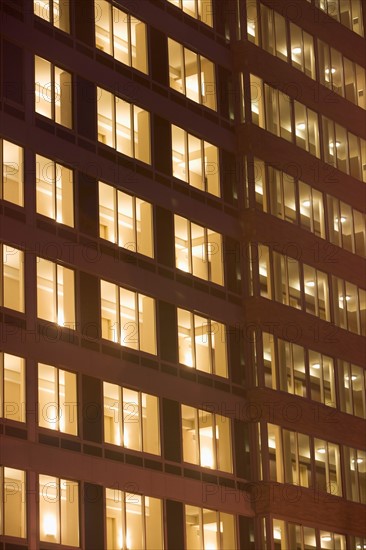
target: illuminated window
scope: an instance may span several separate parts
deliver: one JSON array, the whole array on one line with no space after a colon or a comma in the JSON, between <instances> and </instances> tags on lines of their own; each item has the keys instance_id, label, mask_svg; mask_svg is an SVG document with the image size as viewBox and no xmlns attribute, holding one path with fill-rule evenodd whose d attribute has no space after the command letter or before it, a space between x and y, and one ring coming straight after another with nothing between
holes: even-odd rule
<instances>
[{"instance_id":1,"label":"illuminated window","mask_svg":"<svg viewBox=\"0 0 366 550\"><path fill-rule=\"evenodd\" d=\"M225 513L205 508L201 508L189 505L185 505L185 517L186 547L190 550L212 549L215 550L224 550L228 549L233 550L237 549L235 530L235 516Z\"/></svg>"},{"instance_id":2,"label":"illuminated window","mask_svg":"<svg viewBox=\"0 0 366 550\"><path fill-rule=\"evenodd\" d=\"M70 18L69 14L70 0L34 0L33 4L34 8L34 14L39 17L49 22L57 28L65 32L70 33Z\"/></svg>"},{"instance_id":3,"label":"illuminated window","mask_svg":"<svg viewBox=\"0 0 366 550\"><path fill-rule=\"evenodd\" d=\"M346 495L347 499L364 504L366 504L366 451L345 447L344 446L345 475Z\"/></svg>"},{"instance_id":4,"label":"illuminated window","mask_svg":"<svg viewBox=\"0 0 366 550\"><path fill-rule=\"evenodd\" d=\"M307 435L283 429L279 426L268 424L268 445L270 476L270 480L282 483L289 483L307 487L311 487L311 468L310 445L310 439Z\"/></svg>"},{"instance_id":5,"label":"illuminated window","mask_svg":"<svg viewBox=\"0 0 366 550\"><path fill-rule=\"evenodd\" d=\"M320 545L321 550L346 550L346 537L343 535L335 533L324 531L320 531L320 537L321 547Z\"/></svg>"},{"instance_id":6,"label":"illuminated window","mask_svg":"<svg viewBox=\"0 0 366 550\"><path fill-rule=\"evenodd\" d=\"M224 284L222 249L222 235L204 227L198 225L180 216L174 215L175 233L175 245L176 267L185 272L220 285Z\"/></svg>"},{"instance_id":7,"label":"illuminated window","mask_svg":"<svg viewBox=\"0 0 366 550\"><path fill-rule=\"evenodd\" d=\"M2 263L1 267L2 283L2 300L1 305L8 308L21 312L24 312L24 253L20 250L8 245L4 244L0 246L2 250Z\"/></svg>"},{"instance_id":8,"label":"illuminated window","mask_svg":"<svg viewBox=\"0 0 366 550\"><path fill-rule=\"evenodd\" d=\"M311 110L304 105L294 100L296 145L300 147L320 159L320 145L319 138L318 117L317 113Z\"/></svg>"},{"instance_id":9,"label":"illuminated window","mask_svg":"<svg viewBox=\"0 0 366 550\"><path fill-rule=\"evenodd\" d=\"M77 389L76 374L42 363L38 363L38 426L50 429L73 435L78 435L77 408Z\"/></svg>"},{"instance_id":10,"label":"illuminated window","mask_svg":"<svg viewBox=\"0 0 366 550\"><path fill-rule=\"evenodd\" d=\"M303 347L293 343L278 338L278 356L279 378L279 383L278 388L289 393L303 397L307 396L306 395L305 362L304 351Z\"/></svg>"},{"instance_id":11,"label":"illuminated window","mask_svg":"<svg viewBox=\"0 0 366 550\"><path fill-rule=\"evenodd\" d=\"M0 198L10 202L19 206L24 206L23 172L24 152L23 148L11 142L0 138L0 151L2 167L0 174Z\"/></svg>"},{"instance_id":12,"label":"illuminated window","mask_svg":"<svg viewBox=\"0 0 366 550\"><path fill-rule=\"evenodd\" d=\"M362 4L361 0L353 0L349 2L341 0L315 0L315 5L330 16L340 22L340 23L361 36L364 36L363 32L362 15Z\"/></svg>"},{"instance_id":13,"label":"illuminated window","mask_svg":"<svg viewBox=\"0 0 366 550\"><path fill-rule=\"evenodd\" d=\"M102 0L96 0L94 4L95 8L95 31L96 47L101 50L111 55L117 60L142 72L148 74L147 42L146 39L146 24L136 18L112 5L110 2Z\"/></svg>"},{"instance_id":14,"label":"illuminated window","mask_svg":"<svg viewBox=\"0 0 366 550\"><path fill-rule=\"evenodd\" d=\"M157 397L152 395L136 391L113 384L105 382L103 383L104 399L104 438L106 442L126 447L126 448L159 455L160 449L159 401Z\"/></svg>"},{"instance_id":15,"label":"illuminated window","mask_svg":"<svg viewBox=\"0 0 366 550\"><path fill-rule=\"evenodd\" d=\"M336 325L357 334L366 335L366 290L359 288L355 285L334 276L332 278L333 297L334 319Z\"/></svg>"},{"instance_id":16,"label":"illuminated window","mask_svg":"<svg viewBox=\"0 0 366 550\"><path fill-rule=\"evenodd\" d=\"M213 15L212 0L169 0L167 1L176 6L190 16L201 21L203 23L213 28Z\"/></svg>"},{"instance_id":17,"label":"illuminated window","mask_svg":"<svg viewBox=\"0 0 366 550\"><path fill-rule=\"evenodd\" d=\"M246 0L246 8L247 30L247 39L257 45L259 44L259 40L258 23L259 19L258 16L257 3L252 0Z\"/></svg>"},{"instance_id":18,"label":"illuminated window","mask_svg":"<svg viewBox=\"0 0 366 550\"><path fill-rule=\"evenodd\" d=\"M313 37L304 31L298 26L290 22L291 57L291 62L293 66L301 71L311 78L315 79L315 65L314 46Z\"/></svg>"},{"instance_id":19,"label":"illuminated window","mask_svg":"<svg viewBox=\"0 0 366 550\"><path fill-rule=\"evenodd\" d=\"M191 312L178 308L178 333L179 355L179 362L189 367L195 368L198 370L228 378L227 354L226 349L226 335L225 326L221 323L197 315Z\"/></svg>"},{"instance_id":20,"label":"illuminated window","mask_svg":"<svg viewBox=\"0 0 366 550\"><path fill-rule=\"evenodd\" d=\"M173 176L186 182L191 186L219 197L220 193L219 159L218 148L215 146L188 133L184 130L176 126L172 125L172 154Z\"/></svg>"},{"instance_id":21,"label":"illuminated window","mask_svg":"<svg viewBox=\"0 0 366 550\"><path fill-rule=\"evenodd\" d=\"M110 550L118 550L122 548L127 548L131 550L144 550L164 548L163 521L163 503L161 499L141 495L134 493L129 493L114 489L107 488L105 493L106 507L106 519L107 547Z\"/></svg>"},{"instance_id":22,"label":"illuminated window","mask_svg":"<svg viewBox=\"0 0 366 550\"><path fill-rule=\"evenodd\" d=\"M74 271L48 260L37 257L37 316L42 319L73 329L75 329L75 294Z\"/></svg>"},{"instance_id":23,"label":"illuminated window","mask_svg":"<svg viewBox=\"0 0 366 550\"><path fill-rule=\"evenodd\" d=\"M150 257L154 257L153 242L153 222L152 205L148 202L123 192L105 183L99 182L99 231L100 237L114 243L131 251L140 253Z\"/></svg>"},{"instance_id":24,"label":"illuminated window","mask_svg":"<svg viewBox=\"0 0 366 550\"><path fill-rule=\"evenodd\" d=\"M150 140L150 113L122 99L103 89L98 87L97 116L98 114L98 141L111 147L123 154L149 164L151 163Z\"/></svg>"},{"instance_id":25,"label":"illuminated window","mask_svg":"<svg viewBox=\"0 0 366 550\"><path fill-rule=\"evenodd\" d=\"M366 215L354 209L349 205L340 201L336 198L329 195L327 197L329 238L332 243L349 251L365 257L366 255Z\"/></svg>"},{"instance_id":26,"label":"illuminated window","mask_svg":"<svg viewBox=\"0 0 366 550\"><path fill-rule=\"evenodd\" d=\"M303 267L304 289L305 307L306 312L325 320L330 321L329 294L328 279L328 275L310 266L304 264Z\"/></svg>"},{"instance_id":27,"label":"illuminated window","mask_svg":"<svg viewBox=\"0 0 366 550\"><path fill-rule=\"evenodd\" d=\"M73 171L49 159L37 154L36 157L36 184L37 212L58 222L73 227L74 223L73 177Z\"/></svg>"},{"instance_id":28,"label":"illuminated window","mask_svg":"<svg viewBox=\"0 0 366 550\"><path fill-rule=\"evenodd\" d=\"M311 398L315 401L323 403L326 405L334 407L336 406L335 384L334 377L334 366L333 359L314 351L309 350L309 364L310 386Z\"/></svg>"},{"instance_id":29,"label":"illuminated window","mask_svg":"<svg viewBox=\"0 0 366 550\"><path fill-rule=\"evenodd\" d=\"M101 280L101 306L102 328L102 338L115 342L127 347L156 355L157 351L156 334L155 299L126 289L109 282Z\"/></svg>"},{"instance_id":30,"label":"illuminated window","mask_svg":"<svg viewBox=\"0 0 366 550\"><path fill-rule=\"evenodd\" d=\"M347 130L326 117L322 117L323 147L323 153L325 162L335 167L339 170L352 176L362 181L366 182L366 140L347 132Z\"/></svg>"},{"instance_id":31,"label":"illuminated window","mask_svg":"<svg viewBox=\"0 0 366 550\"><path fill-rule=\"evenodd\" d=\"M315 455L315 470L316 484L319 490L325 491L333 495L342 496L342 487L341 474L340 459L339 446L320 439L314 439Z\"/></svg>"},{"instance_id":32,"label":"illuminated window","mask_svg":"<svg viewBox=\"0 0 366 550\"><path fill-rule=\"evenodd\" d=\"M317 547L316 534L315 528L285 522L284 520L273 519L273 528L274 550L285 550L292 548L299 550L316 550Z\"/></svg>"},{"instance_id":33,"label":"illuminated window","mask_svg":"<svg viewBox=\"0 0 366 550\"><path fill-rule=\"evenodd\" d=\"M347 413L355 415L362 418L366 418L366 383L365 372L363 368L342 360L338 360L339 378L339 386L340 404L341 410Z\"/></svg>"},{"instance_id":34,"label":"illuminated window","mask_svg":"<svg viewBox=\"0 0 366 550\"><path fill-rule=\"evenodd\" d=\"M25 471L7 467L0 467L0 534L13 537L26 538L26 502Z\"/></svg>"},{"instance_id":35,"label":"illuminated window","mask_svg":"<svg viewBox=\"0 0 366 550\"><path fill-rule=\"evenodd\" d=\"M52 64L45 59L35 56L35 109L36 113L40 114L68 128L72 128L72 78L70 73Z\"/></svg>"},{"instance_id":36,"label":"illuminated window","mask_svg":"<svg viewBox=\"0 0 366 550\"><path fill-rule=\"evenodd\" d=\"M309 186L309 185L300 181L298 182L299 196L299 201L300 223L301 227L310 231L321 238L325 238L324 210L322 193Z\"/></svg>"},{"instance_id":37,"label":"illuminated window","mask_svg":"<svg viewBox=\"0 0 366 550\"><path fill-rule=\"evenodd\" d=\"M229 418L203 410L184 405L181 406L182 422L183 452L183 460L187 462L207 468L215 469L230 473L233 472L231 446L231 422Z\"/></svg>"},{"instance_id":38,"label":"illuminated window","mask_svg":"<svg viewBox=\"0 0 366 550\"><path fill-rule=\"evenodd\" d=\"M285 61L287 61L287 52L286 27L285 18L276 12L262 4L260 5L261 20L261 31L262 45L263 49Z\"/></svg>"},{"instance_id":39,"label":"illuminated window","mask_svg":"<svg viewBox=\"0 0 366 550\"><path fill-rule=\"evenodd\" d=\"M279 218L292 223L296 222L296 209L295 179L291 176L283 172L270 167L268 167L269 198L271 213Z\"/></svg>"},{"instance_id":40,"label":"illuminated window","mask_svg":"<svg viewBox=\"0 0 366 550\"><path fill-rule=\"evenodd\" d=\"M274 252L273 255L273 267L274 289L274 296L276 300L283 304L299 309L301 309L301 300L300 279L299 262L296 260L287 256Z\"/></svg>"},{"instance_id":41,"label":"illuminated window","mask_svg":"<svg viewBox=\"0 0 366 550\"><path fill-rule=\"evenodd\" d=\"M267 246L258 243L258 258L259 280L259 288L260 296L270 299L272 298L272 292L271 271L269 249Z\"/></svg>"},{"instance_id":42,"label":"illuminated window","mask_svg":"<svg viewBox=\"0 0 366 550\"><path fill-rule=\"evenodd\" d=\"M4 418L21 422L25 422L26 418L25 411L25 360L20 357L0 352L0 415Z\"/></svg>"},{"instance_id":43,"label":"illuminated window","mask_svg":"<svg viewBox=\"0 0 366 550\"><path fill-rule=\"evenodd\" d=\"M170 84L171 87L197 103L202 104L211 109L216 110L216 96L215 73L215 67L213 63L206 58L186 48L177 42L169 38L168 41L169 66Z\"/></svg>"},{"instance_id":44,"label":"illuminated window","mask_svg":"<svg viewBox=\"0 0 366 550\"><path fill-rule=\"evenodd\" d=\"M40 537L41 541L76 547L80 545L79 538L79 487L77 482L44 475L39 475L39 485L40 495L39 499Z\"/></svg>"}]
</instances>

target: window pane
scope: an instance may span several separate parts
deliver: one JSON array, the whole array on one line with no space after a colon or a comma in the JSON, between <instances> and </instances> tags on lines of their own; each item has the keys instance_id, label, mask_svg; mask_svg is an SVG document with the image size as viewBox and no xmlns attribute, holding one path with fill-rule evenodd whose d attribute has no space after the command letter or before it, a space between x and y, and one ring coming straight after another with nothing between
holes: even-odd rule
<instances>
[{"instance_id":1,"label":"window pane","mask_svg":"<svg viewBox=\"0 0 366 550\"><path fill-rule=\"evenodd\" d=\"M140 350L156 355L157 351L156 346L156 326L155 305L155 301L153 298L138 294L139 320L139 326Z\"/></svg>"},{"instance_id":2,"label":"window pane","mask_svg":"<svg viewBox=\"0 0 366 550\"><path fill-rule=\"evenodd\" d=\"M24 538L26 537L26 499L25 476L25 472L24 471L12 468L4 467L4 491L3 498L4 512L3 522L4 520L3 534L9 536Z\"/></svg>"},{"instance_id":3,"label":"window pane","mask_svg":"<svg viewBox=\"0 0 366 550\"><path fill-rule=\"evenodd\" d=\"M207 255L209 275L209 280L217 284L223 285L223 277L222 240L222 236L218 233L211 230L207 230ZM193 248L192 251L193 254Z\"/></svg>"},{"instance_id":4,"label":"window pane","mask_svg":"<svg viewBox=\"0 0 366 550\"><path fill-rule=\"evenodd\" d=\"M130 47L129 30L129 16L123 11L118 9L113 6L112 11L113 42L113 54L116 59L121 62L127 65L131 65Z\"/></svg>"},{"instance_id":5,"label":"window pane","mask_svg":"<svg viewBox=\"0 0 366 550\"><path fill-rule=\"evenodd\" d=\"M202 410L198 410L199 420L199 434L200 456L200 466L208 468L218 468L215 455L214 444L215 431L214 422L214 415Z\"/></svg>"},{"instance_id":6,"label":"window pane","mask_svg":"<svg viewBox=\"0 0 366 550\"><path fill-rule=\"evenodd\" d=\"M104 439L107 443L111 443L117 445L122 445L122 412L123 406L121 398L119 386L105 382L103 382L104 408Z\"/></svg>"},{"instance_id":7,"label":"window pane","mask_svg":"<svg viewBox=\"0 0 366 550\"><path fill-rule=\"evenodd\" d=\"M142 450L141 423L141 414L139 398L139 392L124 388L123 389L123 445L128 448L140 451Z\"/></svg>"},{"instance_id":8,"label":"window pane","mask_svg":"<svg viewBox=\"0 0 366 550\"><path fill-rule=\"evenodd\" d=\"M61 528L60 521L60 505L59 483L57 478L44 475L39 475L39 487L40 491L39 506L40 532L40 540L45 542L60 543L60 532Z\"/></svg>"},{"instance_id":9,"label":"window pane","mask_svg":"<svg viewBox=\"0 0 366 550\"><path fill-rule=\"evenodd\" d=\"M211 321L211 337L212 357L213 365L212 369L213 373L219 376L228 377L227 352L226 332L225 325L216 321Z\"/></svg>"},{"instance_id":10,"label":"window pane","mask_svg":"<svg viewBox=\"0 0 366 550\"><path fill-rule=\"evenodd\" d=\"M72 546L79 546L79 507L78 484L68 480L60 479L60 492L59 496L61 512L61 544Z\"/></svg>"},{"instance_id":11,"label":"window pane","mask_svg":"<svg viewBox=\"0 0 366 550\"><path fill-rule=\"evenodd\" d=\"M193 506L185 505L185 512L186 534L186 544L187 548L194 550L202 550L203 546L202 520L201 509L197 507Z\"/></svg>"},{"instance_id":12,"label":"window pane","mask_svg":"<svg viewBox=\"0 0 366 550\"><path fill-rule=\"evenodd\" d=\"M206 244L205 229L198 225L191 223L191 242L192 264L192 274L203 279L208 280L208 264L206 248Z\"/></svg>"},{"instance_id":13,"label":"window pane","mask_svg":"<svg viewBox=\"0 0 366 550\"><path fill-rule=\"evenodd\" d=\"M216 110L216 95L215 72L215 67L214 63L204 57L200 56L200 60L201 70L200 78L201 100L202 104L211 109Z\"/></svg>"},{"instance_id":14,"label":"window pane","mask_svg":"<svg viewBox=\"0 0 366 550\"><path fill-rule=\"evenodd\" d=\"M142 411L143 433L143 451L154 454L160 454L160 433L159 410L159 401L157 397L143 393L141 395Z\"/></svg>"},{"instance_id":15,"label":"window pane","mask_svg":"<svg viewBox=\"0 0 366 550\"><path fill-rule=\"evenodd\" d=\"M151 164L150 147L150 114L149 112L135 106L133 106L134 116L134 154L135 158L139 160L148 164Z\"/></svg>"},{"instance_id":16,"label":"window pane","mask_svg":"<svg viewBox=\"0 0 366 550\"><path fill-rule=\"evenodd\" d=\"M0 396L0 414L5 418L17 421L24 422L26 421L25 385L25 361L23 358L5 353L3 355L0 351L0 369L2 369L2 362L3 364L3 392L4 402L2 403L2 396ZM0 389L1 387L1 380L2 376L0 376Z\"/></svg>"},{"instance_id":17,"label":"window pane","mask_svg":"<svg viewBox=\"0 0 366 550\"><path fill-rule=\"evenodd\" d=\"M123 548L124 544L123 515L124 494L120 491L116 489L110 489L106 488L106 536L108 549L115 550Z\"/></svg>"},{"instance_id":18,"label":"window pane","mask_svg":"<svg viewBox=\"0 0 366 550\"><path fill-rule=\"evenodd\" d=\"M202 143L200 139L197 138L192 135L188 134L188 155L189 177L189 183L194 187L201 190L205 190L203 179L202 168L202 154L201 147Z\"/></svg>"},{"instance_id":19,"label":"window pane","mask_svg":"<svg viewBox=\"0 0 366 550\"><path fill-rule=\"evenodd\" d=\"M51 63L42 58L35 56L35 108L36 112L49 118L53 118L52 103L54 100L54 95L53 91L54 85L52 81Z\"/></svg>"},{"instance_id":20,"label":"window pane","mask_svg":"<svg viewBox=\"0 0 366 550\"><path fill-rule=\"evenodd\" d=\"M216 437L217 459L217 469L230 473L232 473L233 469L232 463L231 440L231 422L229 418L217 414L215 415L216 429Z\"/></svg>"},{"instance_id":21,"label":"window pane","mask_svg":"<svg viewBox=\"0 0 366 550\"><path fill-rule=\"evenodd\" d=\"M57 430L58 428L59 411L58 404L58 388L57 369L49 365L38 363L38 420L39 426L50 429Z\"/></svg>"},{"instance_id":22,"label":"window pane","mask_svg":"<svg viewBox=\"0 0 366 550\"><path fill-rule=\"evenodd\" d=\"M162 500L150 497L145 497L145 531L146 529L145 546L146 550L154 550L164 547L163 522L163 505Z\"/></svg>"},{"instance_id":23,"label":"window pane","mask_svg":"<svg viewBox=\"0 0 366 550\"><path fill-rule=\"evenodd\" d=\"M66 326L72 329L75 329L75 303L74 280L74 271L70 269L57 265L57 323L61 326Z\"/></svg>"},{"instance_id":24,"label":"window pane","mask_svg":"<svg viewBox=\"0 0 366 550\"><path fill-rule=\"evenodd\" d=\"M188 182L187 157L186 132L180 128L176 126L172 125L172 154L173 176L184 181Z\"/></svg>"},{"instance_id":25,"label":"window pane","mask_svg":"<svg viewBox=\"0 0 366 550\"><path fill-rule=\"evenodd\" d=\"M131 48L132 66L136 69L146 74L148 73L147 39L146 36L146 25L134 17L130 15L131 37Z\"/></svg>"},{"instance_id":26,"label":"window pane","mask_svg":"<svg viewBox=\"0 0 366 550\"><path fill-rule=\"evenodd\" d=\"M95 0L94 7L95 5L95 35L96 47L101 50L109 54L112 54L111 23L111 4L104 0Z\"/></svg>"},{"instance_id":27,"label":"window pane","mask_svg":"<svg viewBox=\"0 0 366 550\"><path fill-rule=\"evenodd\" d=\"M24 253L17 249L4 244L3 247L3 306L17 311L24 312Z\"/></svg>"},{"instance_id":28,"label":"window pane","mask_svg":"<svg viewBox=\"0 0 366 550\"><path fill-rule=\"evenodd\" d=\"M117 151L131 157L133 156L132 141L131 137L132 135L132 120L131 122L132 112L131 114L132 105L118 97L115 97L116 113L116 147Z\"/></svg>"},{"instance_id":29,"label":"window pane","mask_svg":"<svg viewBox=\"0 0 366 550\"><path fill-rule=\"evenodd\" d=\"M184 49L185 75L185 92L187 97L192 100L196 102L200 102L199 78L198 71L198 55L192 51L185 48Z\"/></svg>"},{"instance_id":30,"label":"window pane","mask_svg":"<svg viewBox=\"0 0 366 550\"><path fill-rule=\"evenodd\" d=\"M136 293L120 287L119 291L120 297L120 302L119 306L120 310L120 325L121 329L120 340L121 345L137 350L139 346L139 333L136 298L137 297Z\"/></svg>"},{"instance_id":31,"label":"window pane","mask_svg":"<svg viewBox=\"0 0 366 550\"><path fill-rule=\"evenodd\" d=\"M115 124L114 101L113 95L109 92L98 87L97 92L98 125L98 141L99 141L111 147L115 147Z\"/></svg>"},{"instance_id":32,"label":"window pane","mask_svg":"<svg viewBox=\"0 0 366 550\"><path fill-rule=\"evenodd\" d=\"M203 145L204 145L204 159L205 181L205 190L210 193L220 198L220 176L219 155L218 148L215 146L205 141Z\"/></svg>"},{"instance_id":33,"label":"window pane","mask_svg":"<svg viewBox=\"0 0 366 550\"><path fill-rule=\"evenodd\" d=\"M54 84L55 104L55 121L60 124L68 128L72 128L72 81L71 74L57 67L54 67L54 74L55 80Z\"/></svg>"},{"instance_id":34,"label":"window pane","mask_svg":"<svg viewBox=\"0 0 366 550\"><path fill-rule=\"evenodd\" d=\"M198 434L198 421L197 412L194 408L184 405L181 406L182 422L183 452L183 461L195 464L199 464L199 457Z\"/></svg>"},{"instance_id":35,"label":"window pane","mask_svg":"<svg viewBox=\"0 0 366 550\"><path fill-rule=\"evenodd\" d=\"M99 182L99 233L100 237L114 243L116 242L116 207L115 202L116 198L115 194L115 190L112 186Z\"/></svg>"},{"instance_id":36,"label":"window pane","mask_svg":"<svg viewBox=\"0 0 366 550\"><path fill-rule=\"evenodd\" d=\"M23 148L8 141L2 139L3 153L2 161L3 165L2 170L2 198L17 205L22 206L24 205L23 189Z\"/></svg>"},{"instance_id":37,"label":"window pane","mask_svg":"<svg viewBox=\"0 0 366 550\"><path fill-rule=\"evenodd\" d=\"M78 431L77 420L77 389L76 374L69 372L70 371L59 370L59 396L60 418L60 432L67 433L73 435L77 435Z\"/></svg>"},{"instance_id":38,"label":"window pane","mask_svg":"<svg viewBox=\"0 0 366 550\"><path fill-rule=\"evenodd\" d=\"M137 251L140 253L150 257L154 257L153 238L153 208L151 204L136 197L136 221L137 243Z\"/></svg>"},{"instance_id":39,"label":"window pane","mask_svg":"<svg viewBox=\"0 0 366 550\"><path fill-rule=\"evenodd\" d=\"M120 338L118 323L119 319L118 312L118 293L117 286L102 280L101 283L101 311L102 337L113 342L118 342ZM122 340L121 343L124 345Z\"/></svg>"}]
</instances>

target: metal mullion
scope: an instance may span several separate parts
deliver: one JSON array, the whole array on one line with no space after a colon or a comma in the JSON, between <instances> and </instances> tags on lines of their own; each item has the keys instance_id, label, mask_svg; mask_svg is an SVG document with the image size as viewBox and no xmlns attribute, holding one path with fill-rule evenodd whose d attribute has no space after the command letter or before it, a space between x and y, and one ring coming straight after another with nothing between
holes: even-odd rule
<instances>
[{"instance_id":1,"label":"metal mullion","mask_svg":"<svg viewBox=\"0 0 366 550\"><path fill-rule=\"evenodd\" d=\"M123 391L123 387L119 386L118 387L118 395L119 401L118 405L119 409L118 412L118 416L121 415L119 419L118 418L120 426L119 431L121 444L124 448L125 447L124 426L124 408Z\"/></svg>"},{"instance_id":2,"label":"metal mullion","mask_svg":"<svg viewBox=\"0 0 366 550\"><path fill-rule=\"evenodd\" d=\"M192 334L191 347L193 362L194 363L193 367L197 370L196 350L196 346L195 337L196 336L195 331L195 315L194 313L190 313L191 320Z\"/></svg>"},{"instance_id":3,"label":"metal mullion","mask_svg":"<svg viewBox=\"0 0 366 550\"><path fill-rule=\"evenodd\" d=\"M54 202L54 207L55 221L57 221L57 213L58 215L57 208L57 189L56 180L57 176L56 171L56 162L54 161L52 161L53 165L53 182Z\"/></svg>"},{"instance_id":4,"label":"metal mullion","mask_svg":"<svg viewBox=\"0 0 366 550\"><path fill-rule=\"evenodd\" d=\"M128 54L128 58L129 66L132 67L132 50L131 31L131 16L130 14L126 14L127 16L127 40Z\"/></svg>"},{"instance_id":5,"label":"metal mullion","mask_svg":"<svg viewBox=\"0 0 366 550\"><path fill-rule=\"evenodd\" d=\"M59 312L59 308L58 289L58 268L60 267L58 264L54 263L54 270L55 290L55 313L56 319L54 322L58 323Z\"/></svg>"},{"instance_id":6,"label":"metal mullion","mask_svg":"<svg viewBox=\"0 0 366 550\"><path fill-rule=\"evenodd\" d=\"M133 218L132 222L133 226L133 231L135 243L135 251L138 252L138 243L137 224L137 220L136 201L136 196L132 196L132 212Z\"/></svg>"},{"instance_id":7,"label":"metal mullion","mask_svg":"<svg viewBox=\"0 0 366 550\"><path fill-rule=\"evenodd\" d=\"M119 225L118 212L119 214L118 190L115 186L114 189L114 206L113 204L114 210L114 226L115 224L114 231L114 236L115 242L119 247Z\"/></svg>"},{"instance_id":8,"label":"metal mullion","mask_svg":"<svg viewBox=\"0 0 366 550\"><path fill-rule=\"evenodd\" d=\"M140 330L139 311L139 298L140 294L138 292L134 292L135 298L135 321L137 325L137 348L140 352L140 342L141 344L140 337Z\"/></svg>"},{"instance_id":9,"label":"metal mullion","mask_svg":"<svg viewBox=\"0 0 366 550\"><path fill-rule=\"evenodd\" d=\"M189 141L188 137L189 135L187 131L186 130L182 130L184 131L184 136L185 156L185 167L187 182L190 186L190 178L189 159Z\"/></svg>"},{"instance_id":10,"label":"metal mullion","mask_svg":"<svg viewBox=\"0 0 366 550\"><path fill-rule=\"evenodd\" d=\"M207 271L206 269L207 277L207 281L211 282L211 267L208 257L209 259L208 248L208 239L207 228L205 227L203 227L204 231L204 249L205 257L204 259L207 266Z\"/></svg>"},{"instance_id":11,"label":"metal mullion","mask_svg":"<svg viewBox=\"0 0 366 550\"><path fill-rule=\"evenodd\" d=\"M60 387L59 380L59 370L60 369L56 368L56 385L57 405L57 431L60 431L60 402L59 385Z\"/></svg>"},{"instance_id":12,"label":"metal mullion","mask_svg":"<svg viewBox=\"0 0 366 550\"><path fill-rule=\"evenodd\" d=\"M116 343L123 345L122 343L121 332L122 327L121 326L121 310L120 291L120 287L117 285L115 285L116 289L115 297L116 303L116 307L115 311L118 312L118 317L116 314L116 318L117 328L116 326L117 334Z\"/></svg>"},{"instance_id":13,"label":"metal mullion","mask_svg":"<svg viewBox=\"0 0 366 550\"><path fill-rule=\"evenodd\" d=\"M4 167L3 148L3 142L4 140L0 138L0 168L1 166L0 175L0 199L3 199L4 190L3 189L3 177Z\"/></svg>"},{"instance_id":14,"label":"metal mullion","mask_svg":"<svg viewBox=\"0 0 366 550\"><path fill-rule=\"evenodd\" d=\"M201 468L201 451L200 432L200 416L199 409L195 409L196 420L197 424L197 433L198 453L198 464ZM203 533L202 536L203 538Z\"/></svg>"},{"instance_id":15,"label":"metal mullion","mask_svg":"<svg viewBox=\"0 0 366 550\"><path fill-rule=\"evenodd\" d=\"M138 390L138 414L140 426L139 433L140 431L139 435L141 442L141 451L145 453L144 444L144 436L143 423L142 404L142 392Z\"/></svg>"},{"instance_id":16,"label":"metal mullion","mask_svg":"<svg viewBox=\"0 0 366 550\"><path fill-rule=\"evenodd\" d=\"M56 99L55 92L55 65L52 63L50 63L51 71L51 111L52 121L56 123L55 117L56 119L56 108L55 103Z\"/></svg>"},{"instance_id":17,"label":"metal mullion","mask_svg":"<svg viewBox=\"0 0 366 550\"><path fill-rule=\"evenodd\" d=\"M112 109L112 122L113 142L113 147L116 151L117 149L117 129L116 110L116 103L117 97L112 93L113 102Z\"/></svg>"},{"instance_id":18,"label":"metal mullion","mask_svg":"<svg viewBox=\"0 0 366 550\"><path fill-rule=\"evenodd\" d=\"M212 337L212 328L211 319L206 319L207 323L207 335L209 348L210 368L210 374L217 374L215 373L217 372L213 372L214 360L213 354ZM215 370L216 371L216 367Z\"/></svg>"},{"instance_id":19,"label":"metal mullion","mask_svg":"<svg viewBox=\"0 0 366 550\"><path fill-rule=\"evenodd\" d=\"M186 97L187 96L186 83L186 63L185 58L186 60L185 52L186 48L181 44L180 45L181 51L182 71L182 83L183 93Z\"/></svg>"},{"instance_id":20,"label":"metal mullion","mask_svg":"<svg viewBox=\"0 0 366 550\"><path fill-rule=\"evenodd\" d=\"M197 60L198 78L198 84L199 100L199 104L203 105L202 93L202 89L201 70L201 56L200 54L196 54L197 56Z\"/></svg>"},{"instance_id":21,"label":"metal mullion","mask_svg":"<svg viewBox=\"0 0 366 550\"><path fill-rule=\"evenodd\" d=\"M188 222L188 237L189 249L188 253L189 267L189 273L193 275L193 268L192 249L192 236L191 225L191 221L187 220Z\"/></svg>"},{"instance_id":22,"label":"metal mullion","mask_svg":"<svg viewBox=\"0 0 366 550\"><path fill-rule=\"evenodd\" d=\"M134 159L136 158L135 151L135 137L134 118L134 104L130 103L129 102L130 108L130 135L132 154L132 158Z\"/></svg>"}]
</instances>

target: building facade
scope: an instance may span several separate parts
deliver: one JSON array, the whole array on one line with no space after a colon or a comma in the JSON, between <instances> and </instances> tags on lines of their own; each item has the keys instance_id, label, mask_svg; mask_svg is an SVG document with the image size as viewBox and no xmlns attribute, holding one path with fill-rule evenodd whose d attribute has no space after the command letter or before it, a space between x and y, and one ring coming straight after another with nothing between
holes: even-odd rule
<instances>
[{"instance_id":1,"label":"building facade","mask_svg":"<svg viewBox=\"0 0 366 550\"><path fill-rule=\"evenodd\" d=\"M365 6L361 0L42 0L2 0L1 5L0 244L1 248L0 341L0 550L71 548L90 550L195 550L355 550L366 548L366 391L365 387L366 299L366 249Z\"/></svg>"}]
</instances>

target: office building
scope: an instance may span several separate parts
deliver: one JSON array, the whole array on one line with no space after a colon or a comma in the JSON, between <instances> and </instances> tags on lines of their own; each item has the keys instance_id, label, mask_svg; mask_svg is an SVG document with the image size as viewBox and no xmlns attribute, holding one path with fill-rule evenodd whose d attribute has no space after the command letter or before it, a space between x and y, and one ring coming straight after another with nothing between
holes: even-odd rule
<instances>
[{"instance_id":1,"label":"office building","mask_svg":"<svg viewBox=\"0 0 366 550\"><path fill-rule=\"evenodd\" d=\"M1 288L0 299L0 549L171 550L355 550L366 548L366 356L366 250L365 193L366 173L365 4L358 0L119 0L1 0L0 204Z\"/></svg>"}]
</instances>

